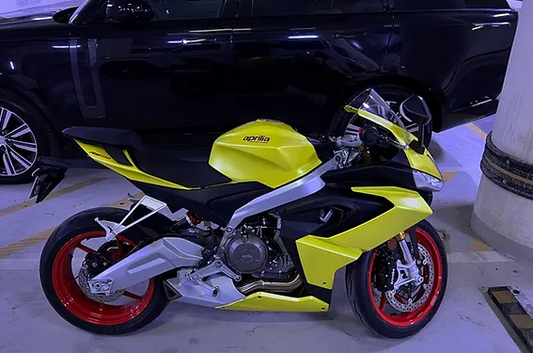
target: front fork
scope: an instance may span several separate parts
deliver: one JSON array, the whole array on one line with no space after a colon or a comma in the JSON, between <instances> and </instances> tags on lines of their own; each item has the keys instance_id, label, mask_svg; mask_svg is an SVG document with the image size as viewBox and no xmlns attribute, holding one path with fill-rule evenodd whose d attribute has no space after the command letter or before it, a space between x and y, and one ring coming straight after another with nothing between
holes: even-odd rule
<instances>
[{"instance_id":1,"label":"front fork","mask_svg":"<svg viewBox=\"0 0 533 353\"><path fill-rule=\"evenodd\" d=\"M418 265L419 258L418 253L418 244L416 240L416 235L413 230L410 234L411 241L415 258L413 255L406 240L406 236L405 232L400 232L395 238L400 248L403 260L403 261L397 259L396 268L398 272L398 277L394 284L394 290L398 291L401 286L410 283L414 283L419 286L423 283L424 279L420 272Z\"/></svg>"}]
</instances>

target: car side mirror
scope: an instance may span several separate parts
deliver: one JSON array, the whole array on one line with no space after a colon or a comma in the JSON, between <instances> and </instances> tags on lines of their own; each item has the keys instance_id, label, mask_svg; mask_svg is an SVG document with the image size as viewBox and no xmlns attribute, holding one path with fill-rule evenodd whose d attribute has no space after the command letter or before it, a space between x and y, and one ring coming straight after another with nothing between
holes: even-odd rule
<instances>
[{"instance_id":1,"label":"car side mirror","mask_svg":"<svg viewBox=\"0 0 533 353\"><path fill-rule=\"evenodd\" d=\"M424 136L424 132L427 125L431 122L432 118L431 113L425 101L422 97L416 95L412 95L400 104L399 111L401 116L407 121L418 125L418 139L421 146L425 146Z\"/></svg>"},{"instance_id":2,"label":"car side mirror","mask_svg":"<svg viewBox=\"0 0 533 353\"><path fill-rule=\"evenodd\" d=\"M431 113L425 101L422 97L416 95L412 95L399 105L401 106L399 108L401 116L405 119L423 127L427 126L431 121L432 118Z\"/></svg>"},{"instance_id":3,"label":"car side mirror","mask_svg":"<svg viewBox=\"0 0 533 353\"><path fill-rule=\"evenodd\" d=\"M112 22L122 24L127 24L146 23L151 21L154 16L151 6L146 2L142 0L107 0L106 15L109 21Z\"/></svg>"}]
</instances>

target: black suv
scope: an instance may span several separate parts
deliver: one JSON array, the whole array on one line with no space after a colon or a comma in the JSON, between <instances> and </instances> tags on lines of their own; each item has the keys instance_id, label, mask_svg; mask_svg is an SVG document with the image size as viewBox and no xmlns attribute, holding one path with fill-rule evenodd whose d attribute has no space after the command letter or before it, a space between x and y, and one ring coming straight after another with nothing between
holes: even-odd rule
<instances>
[{"instance_id":1,"label":"black suv","mask_svg":"<svg viewBox=\"0 0 533 353\"><path fill-rule=\"evenodd\" d=\"M220 132L257 118L270 118L284 121L306 133L341 135L349 117L340 110L345 102L362 90L372 86L396 109L399 102L413 94L423 96L432 111L433 123L425 133L427 142L432 131L439 131L495 112L517 23L517 13L502 0L140 0L87 0L77 8L0 21L0 182L28 181L38 155L67 155L70 150L59 134L65 127L84 125L125 128L138 131L149 145L181 146L210 143Z\"/></svg>"}]
</instances>

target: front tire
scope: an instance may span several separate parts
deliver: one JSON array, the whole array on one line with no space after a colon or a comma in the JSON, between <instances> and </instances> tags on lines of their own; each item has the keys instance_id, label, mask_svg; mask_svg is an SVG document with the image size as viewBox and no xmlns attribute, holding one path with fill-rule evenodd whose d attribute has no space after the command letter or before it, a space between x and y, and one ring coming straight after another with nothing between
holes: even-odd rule
<instances>
[{"instance_id":1,"label":"front tire","mask_svg":"<svg viewBox=\"0 0 533 353\"><path fill-rule=\"evenodd\" d=\"M447 281L447 263L444 245L437 231L425 220L415 226L418 244L424 248L430 256L435 272L431 275L429 271L424 272L424 291L428 291L427 299L423 301L421 305L411 312L390 313L390 303L384 292L380 295L375 287L376 277L376 259L377 249L364 253L358 260L347 267L346 274L346 287L349 300L356 317L374 333L378 335L390 338L403 338L413 335L421 330L432 320L440 306L445 293ZM426 292L420 292L421 298L425 296ZM431 278L432 282L430 289L428 284ZM378 293L381 298L375 298Z\"/></svg>"},{"instance_id":2,"label":"front tire","mask_svg":"<svg viewBox=\"0 0 533 353\"><path fill-rule=\"evenodd\" d=\"M40 263L40 280L45 295L51 305L58 314L71 324L86 331L97 334L112 335L124 334L135 331L147 325L159 316L169 302L164 289L163 277L159 276L150 280L140 294L127 290L113 302L98 301L85 294L80 277L82 272L74 273L73 266L73 257L76 252L90 254L96 251L101 252L101 248L92 247L87 243L106 236L104 230L93 220L97 217L107 220L118 222L127 214L126 210L111 208L98 208L85 211L73 216L65 221L56 229L48 240L42 252ZM104 243L113 262L118 261L143 240L146 236L137 229L131 229L118 236L116 248ZM127 250L122 251L126 246Z\"/></svg>"}]
</instances>

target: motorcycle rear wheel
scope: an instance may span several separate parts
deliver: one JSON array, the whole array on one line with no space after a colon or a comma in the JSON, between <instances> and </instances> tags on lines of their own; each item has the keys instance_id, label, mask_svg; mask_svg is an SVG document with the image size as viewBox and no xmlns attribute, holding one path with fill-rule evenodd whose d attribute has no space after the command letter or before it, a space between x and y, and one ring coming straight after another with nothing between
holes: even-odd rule
<instances>
[{"instance_id":1,"label":"motorcycle rear wheel","mask_svg":"<svg viewBox=\"0 0 533 353\"><path fill-rule=\"evenodd\" d=\"M346 267L346 288L349 300L355 316L375 334L389 338L403 338L416 334L432 320L439 308L445 293L447 281L447 263L444 245L439 235L429 222L423 221L415 226L418 244L427 251L431 259L433 278L428 270L423 273L426 286L419 291L429 291L428 295L421 293L419 297L427 297L418 307L410 312L404 312L390 313L392 307L386 298L385 293L381 293L381 297L376 300L376 293L380 293L375 287L375 271L377 248L365 253L355 262Z\"/></svg>"},{"instance_id":2,"label":"motorcycle rear wheel","mask_svg":"<svg viewBox=\"0 0 533 353\"><path fill-rule=\"evenodd\" d=\"M40 266L40 280L45 295L51 305L58 314L71 324L88 332L106 335L117 335L133 332L147 325L159 316L168 304L169 300L164 289L162 275L150 280L140 294L132 292L127 290L113 302L100 302L90 298L83 292L80 278L81 272L77 273L73 268L73 254L90 253L104 249L108 252L113 262L118 261L143 240L146 236L139 230L134 228L125 232L117 237L117 247L113 248L106 243L101 248L91 247L87 242L105 238L105 231L93 220L97 217L107 220L118 222L124 217L127 211L113 208L99 208L85 211L73 216L65 221L56 229L48 240L41 255ZM127 246L127 251L122 249Z\"/></svg>"}]
</instances>

